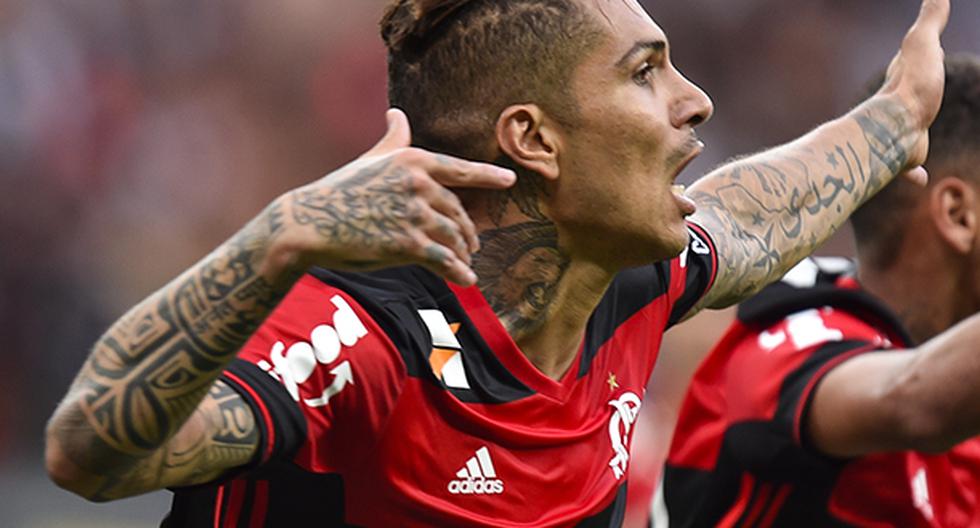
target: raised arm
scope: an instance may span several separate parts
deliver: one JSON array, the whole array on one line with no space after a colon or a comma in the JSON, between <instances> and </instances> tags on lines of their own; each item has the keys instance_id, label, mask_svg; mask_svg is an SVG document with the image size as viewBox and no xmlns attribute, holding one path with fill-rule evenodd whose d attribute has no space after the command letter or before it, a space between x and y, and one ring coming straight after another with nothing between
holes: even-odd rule
<instances>
[{"instance_id":1,"label":"raised arm","mask_svg":"<svg viewBox=\"0 0 980 528\"><path fill-rule=\"evenodd\" d=\"M944 75L940 37L949 15L949 0L923 0L920 15L906 36L900 50L890 66L884 87L873 97L844 116L818 128L794 142L725 165L696 182L687 193L697 204L698 212L691 218L713 235L719 254L719 268L716 281L696 308L722 308L741 301L777 279L826 240L843 224L851 213L899 174L911 170L910 177L925 180L922 164L928 151L928 128L937 115L942 98Z\"/></svg>"},{"instance_id":2,"label":"raised arm","mask_svg":"<svg viewBox=\"0 0 980 528\"><path fill-rule=\"evenodd\" d=\"M832 456L849 457L884 451L909 450L936 452L948 450L958 443L980 434L980 385L976 381L980 374L980 315L976 315L913 350L867 353L846 361L829 372L816 389L806 421L809 439L818 450Z\"/></svg>"},{"instance_id":3,"label":"raised arm","mask_svg":"<svg viewBox=\"0 0 980 528\"><path fill-rule=\"evenodd\" d=\"M216 379L308 265L357 270L412 263L421 264L450 279L468 285L476 281L469 267L470 254L479 248L475 228L457 198L445 186L505 188L516 180L512 172L485 164L471 163L410 148L410 132L405 115L398 111L389 112L389 134L360 159L311 184L281 196L237 234L175 280L130 310L100 338L48 425L46 436L46 466L57 484L96 501L117 498L164 487L200 483L251 460L259 443L254 417L235 392Z\"/></svg>"}]
</instances>

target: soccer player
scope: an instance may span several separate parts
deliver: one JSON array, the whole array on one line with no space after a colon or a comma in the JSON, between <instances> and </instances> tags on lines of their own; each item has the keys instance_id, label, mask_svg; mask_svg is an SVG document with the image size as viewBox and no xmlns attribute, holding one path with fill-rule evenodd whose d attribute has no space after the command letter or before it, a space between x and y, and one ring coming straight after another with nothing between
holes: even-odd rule
<instances>
[{"instance_id":1,"label":"soccer player","mask_svg":"<svg viewBox=\"0 0 980 528\"><path fill-rule=\"evenodd\" d=\"M388 8L381 27L389 52L390 101L410 116L414 137L400 111L390 113L391 131L374 150L348 166L279 198L225 244L130 311L101 338L49 424L46 457L54 481L92 500L108 500L166 487L176 489L168 526L293 526L298 524L389 526L617 526L622 519L631 432L664 329L698 310L736 302L779 277L842 224L849 213L900 173L917 168L927 156L927 131L941 103L943 68L939 38L948 16L949 0L927 0L894 61L885 88L850 113L785 146L739 161L704 178L685 195L672 182L702 147L693 130L713 112L708 97L673 68L667 37L634 0L398 0ZM519 177L489 175L417 147L509 166ZM849 164L827 154L844 150Z\"/></svg>"},{"instance_id":2,"label":"soccer player","mask_svg":"<svg viewBox=\"0 0 980 528\"><path fill-rule=\"evenodd\" d=\"M698 369L682 407L654 517L654 527L767 526L980 527L980 315L980 209L980 60L969 55L948 60L944 102L931 131L931 150L926 164L932 178L926 189L900 180L872 199L851 217L858 248L857 280L849 260L805 260L780 282L740 305L737 320ZM830 153L842 165L853 163L843 152Z\"/></svg>"}]
</instances>

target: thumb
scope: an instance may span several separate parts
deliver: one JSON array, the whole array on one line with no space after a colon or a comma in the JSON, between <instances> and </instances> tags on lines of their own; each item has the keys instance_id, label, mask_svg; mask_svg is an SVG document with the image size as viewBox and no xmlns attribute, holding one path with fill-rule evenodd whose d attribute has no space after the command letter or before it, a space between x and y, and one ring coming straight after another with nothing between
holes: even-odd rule
<instances>
[{"instance_id":1,"label":"thumb","mask_svg":"<svg viewBox=\"0 0 980 528\"><path fill-rule=\"evenodd\" d=\"M387 132L374 147L361 156L368 157L382 155L397 149L409 147L411 143L411 131L407 116L402 110L395 108L391 108L386 112Z\"/></svg>"},{"instance_id":2,"label":"thumb","mask_svg":"<svg viewBox=\"0 0 980 528\"><path fill-rule=\"evenodd\" d=\"M919 166L904 173L904 178L919 186L924 187L928 185L929 175L925 168L921 166Z\"/></svg>"}]
</instances>

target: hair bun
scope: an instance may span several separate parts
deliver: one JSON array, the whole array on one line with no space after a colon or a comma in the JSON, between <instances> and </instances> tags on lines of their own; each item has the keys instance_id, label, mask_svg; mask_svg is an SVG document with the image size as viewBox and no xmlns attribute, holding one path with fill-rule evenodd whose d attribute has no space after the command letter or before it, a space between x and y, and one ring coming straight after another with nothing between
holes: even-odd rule
<instances>
[{"instance_id":1,"label":"hair bun","mask_svg":"<svg viewBox=\"0 0 980 528\"><path fill-rule=\"evenodd\" d=\"M479 0L397 0L388 7L381 21L381 35L387 47L392 51L400 51L408 47L422 46L429 35L447 19L462 8Z\"/></svg>"}]
</instances>

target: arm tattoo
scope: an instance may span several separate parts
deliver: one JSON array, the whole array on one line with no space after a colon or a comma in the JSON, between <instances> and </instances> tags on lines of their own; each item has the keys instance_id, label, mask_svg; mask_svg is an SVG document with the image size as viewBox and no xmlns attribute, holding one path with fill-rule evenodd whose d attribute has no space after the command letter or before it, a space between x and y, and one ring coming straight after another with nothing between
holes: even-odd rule
<instances>
[{"instance_id":1,"label":"arm tattoo","mask_svg":"<svg viewBox=\"0 0 980 528\"><path fill-rule=\"evenodd\" d=\"M411 175L405 168L391 167L389 163L379 169L375 167L364 168L352 178L337 185L326 192L322 189L297 191L294 195L291 208L295 222L301 225L312 225L320 236L335 245L357 245L366 249L391 249L404 244L408 234L404 226L406 220L417 223L420 219L421 208L415 204ZM379 266L379 261L355 261L347 260L342 263L351 269L366 269Z\"/></svg>"},{"instance_id":2,"label":"arm tattoo","mask_svg":"<svg viewBox=\"0 0 980 528\"><path fill-rule=\"evenodd\" d=\"M849 133L838 126L832 131L815 131L816 135L726 166L698 182L688 194L699 206L693 220L713 234L719 251L719 269L716 282L699 307L721 308L742 300L778 278L832 235L853 211L887 184L907 163L912 138L903 107L891 102L875 100L862 107L846 122L857 125L857 133Z\"/></svg>"},{"instance_id":3,"label":"arm tattoo","mask_svg":"<svg viewBox=\"0 0 980 528\"><path fill-rule=\"evenodd\" d=\"M243 450L255 451L254 428L249 412L229 397L227 388L214 381L297 278L294 274L274 287L257 272L269 243L283 229L281 205L277 201L261 216L179 278L138 305L111 327L95 346L49 426L49 436L55 437L74 463L92 474L115 478L147 477L132 471L154 463L158 469L192 462L207 470L209 463L248 462ZM192 415L210 414L208 423L222 425L221 434L207 440L207 451L160 451ZM190 455L201 452L208 456L199 460ZM146 480L130 481L137 486ZM210 390L203 407L199 405Z\"/></svg>"}]
</instances>

